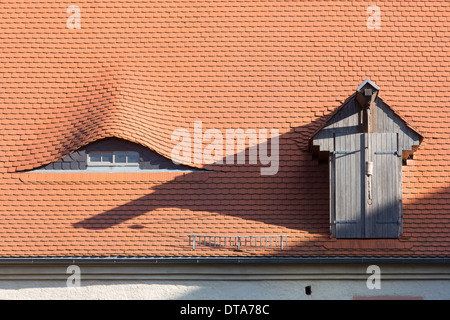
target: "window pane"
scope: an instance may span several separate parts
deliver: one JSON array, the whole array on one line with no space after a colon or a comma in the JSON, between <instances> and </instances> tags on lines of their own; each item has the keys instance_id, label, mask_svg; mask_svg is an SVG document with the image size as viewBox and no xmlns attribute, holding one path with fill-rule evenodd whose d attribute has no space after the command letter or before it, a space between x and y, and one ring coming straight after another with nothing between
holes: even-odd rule
<instances>
[{"instance_id":1,"label":"window pane","mask_svg":"<svg viewBox=\"0 0 450 320\"><path fill-rule=\"evenodd\" d=\"M92 153L90 154L89 155L90 161L93 162L101 162L101 154L99 153Z\"/></svg>"},{"instance_id":2,"label":"window pane","mask_svg":"<svg viewBox=\"0 0 450 320\"><path fill-rule=\"evenodd\" d=\"M116 152L114 153L115 155L115 163L121 164L125 164L126 162L126 152Z\"/></svg>"},{"instance_id":3,"label":"window pane","mask_svg":"<svg viewBox=\"0 0 450 320\"><path fill-rule=\"evenodd\" d=\"M102 163L112 163L112 158L113 160L112 153L104 153L102 154L101 155L101 159Z\"/></svg>"},{"instance_id":4,"label":"window pane","mask_svg":"<svg viewBox=\"0 0 450 320\"><path fill-rule=\"evenodd\" d=\"M139 163L139 156L138 152L128 152L128 163L132 163L137 164Z\"/></svg>"}]
</instances>

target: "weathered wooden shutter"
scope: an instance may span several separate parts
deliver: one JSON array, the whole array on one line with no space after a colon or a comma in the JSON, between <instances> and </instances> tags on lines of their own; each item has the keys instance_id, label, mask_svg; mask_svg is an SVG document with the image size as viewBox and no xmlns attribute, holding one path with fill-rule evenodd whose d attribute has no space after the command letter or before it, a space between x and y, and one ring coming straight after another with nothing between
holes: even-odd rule
<instances>
[{"instance_id":1,"label":"weathered wooden shutter","mask_svg":"<svg viewBox=\"0 0 450 320\"><path fill-rule=\"evenodd\" d=\"M365 212L366 238L397 238L400 233L402 204L402 187L401 183L402 179L402 165L401 152L398 141L398 135L395 133L373 133L369 135L369 145L370 159L373 163L373 174L368 182L367 203Z\"/></svg>"},{"instance_id":2,"label":"weathered wooden shutter","mask_svg":"<svg viewBox=\"0 0 450 320\"><path fill-rule=\"evenodd\" d=\"M401 160L397 134L393 133L374 133L372 134L353 134L334 137L334 151L331 156L330 168L331 180L331 204L334 215L332 224L335 228L334 232L337 238L398 238L402 208L401 197ZM366 174L365 160L373 162L373 171L369 178Z\"/></svg>"},{"instance_id":3,"label":"weathered wooden shutter","mask_svg":"<svg viewBox=\"0 0 450 320\"><path fill-rule=\"evenodd\" d=\"M331 204L334 208L335 215L333 223L335 228L335 233L337 238L361 238L363 229L364 201L363 197L364 179L362 176L362 170L364 158L364 134L352 134L348 135L334 136L334 151L331 156L331 166L330 170L332 183L331 186Z\"/></svg>"}]
</instances>

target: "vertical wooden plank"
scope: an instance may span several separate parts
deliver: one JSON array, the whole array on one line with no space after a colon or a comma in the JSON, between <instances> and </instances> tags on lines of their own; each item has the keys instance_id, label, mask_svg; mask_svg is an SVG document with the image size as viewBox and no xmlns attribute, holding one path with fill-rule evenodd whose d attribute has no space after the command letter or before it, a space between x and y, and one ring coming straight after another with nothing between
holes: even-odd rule
<instances>
[{"instance_id":1,"label":"vertical wooden plank","mask_svg":"<svg viewBox=\"0 0 450 320\"><path fill-rule=\"evenodd\" d=\"M385 218L389 221L393 222L385 225L386 233L387 237L398 237L398 214L399 216L398 208L397 193L398 189L397 184L397 173L398 169L397 164L397 134L393 133L389 135L390 141L390 149L393 153L387 157L388 164L392 169L389 171L393 174L389 177L391 196L391 201L389 204L389 216Z\"/></svg>"},{"instance_id":2,"label":"vertical wooden plank","mask_svg":"<svg viewBox=\"0 0 450 320\"><path fill-rule=\"evenodd\" d=\"M367 180L365 170L365 162L367 158L366 151L366 146L367 146L366 142L367 134L361 134L359 138L359 146L361 151L359 155L360 156L359 161L360 174L359 175L360 183L360 187L359 200L358 207L360 211L361 221L361 237L364 238L366 237L366 223L367 201Z\"/></svg>"},{"instance_id":3,"label":"vertical wooden plank","mask_svg":"<svg viewBox=\"0 0 450 320\"><path fill-rule=\"evenodd\" d=\"M394 223L386 224L386 232L387 236L392 237L398 237L398 214L397 189L398 191L397 184L397 157L396 153L397 149L397 144L396 140L397 134L393 132L390 136L390 148L393 153L389 155L388 160L388 165L392 167L391 172L393 176L389 177L391 194L391 202L389 205L389 215L388 219Z\"/></svg>"},{"instance_id":4,"label":"vertical wooden plank","mask_svg":"<svg viewBox=\"0 0 450 320\"><path fill-rule=\"evenodd\" d=\"M348 222L353 221L352 216L352 209L349 203L349 197L351 190L350 180L349 169L351 158L351 154L342 154L341 157L341 163L343 163L344 170L341 178L344 182L343 189L344 201L342 202L343 206L341 209L344 214L344 221ZM341 149L345 151L351 151L350 146L351 136L349 135L341 138ZM343 228L345 232L345 236L348 238L352 237L352 228L351 223L345 223L342 228ZM345 127L345 120L344 125Z\"/></svg>"},{"instance_id":5,"label":"vertical wooden plank","mask_svg":"<svg viewBox=\"0 0 450 320\"><path fill-rule=\"evenodd\" d=\"M355 135L356 142L355 149L360 151L355 155L355 165L354 163L355 175L356 186L355 195L355 207L357 211L357 217L359 221L359 233L361 238L364 237L364 232L363 228L364 224L364 217L365 213L364 210L364 206L362 205L361 198L365 191L364 179L365 175L364 150L364 134Z\"/></svg>"},{"instance_id":6,"label":"vertical wooden plank","mask_svg":"<svg viewBox=\"0 0 450 320\"><path fill-rule=\"evenodd\" d=\"M354 135L336 136L336 149L337 153L334 158L335 178L335 210L336 224L335 226L337 238L358 238L362 237L361 227L362 211L361 207L357 199L360 199L362 190L361 181L361 146L360 142L361 138L361 134L352 134Z\"/></svg>"},{"instance_id":7,"label":"vertical wooden plank","mask_svg":"<svg viewBox=\"0 0 450 320\"><path fill-rule=\"evenodd\" d=\"M393 183L393 210L394 220L397 220L398 224L396 225L392 225L392 232L394 237L398 237L400 233L401 223L401 214L402 210L401 205L402 193L401 186L400 189L402 177L401 175L402 169L402 159L397 154L401 155L401 151L399 147L399 143L398 138L400 134L396 133L392 135L392 146L396 153L393 157L393 170L394 170L392 179Z\"/></svg>"},{"instance_id":8,"label":"vertical wooden plank","mask_svg":"<svg viewBox=\"0 0 450 320\"><path fill-rule=\"evenodd\" d=\"M376 224L377 231L380 237L385 237L389 233L390 225L384 222L391 221L392 207L392 196L394 192L392 189L392 184L393 176L392 174L393 170L391 162L393 155L391 154L383 154L378 158L382 159L382 166L383 178L381 186L383 192L382 199L380 199L380 204L377 211L378 213ZM392 147L390 143L390 138L393 134L381 134L381 142L382 140L381 152L391 152L393 151ZM390 127L390 120L389 125Z\"/></svg>"},{"instance_id":9,"label":"vertical wooden plank","mask_svg":"<svg viewBox=\"0 0 450 320\"><path fill-rule=\"evenodd\" d=\"M376 140L377 142L377 138L375 133L368 136L368 143L370 152L368 154L368 161L373 162L373 173L370 179L370 186L368 186L371 197L370 203L367 198L368 204L366 213L367 221L367 225L366 227L368 231L367 234L368 237L373 237L374 231L374 219L377 197L377 181L374 176L379 172L376 161L374 161L374 153L377 147Z\"/></svg>"},{"instance_id":10,"label":"vertical wooden plank","mask_svg":"<svg viewBox=\"0 0 450 320\"><path fill-rule=\"evenodd\" d=\"M379 170L381 173L381 180L377 187L380 189L380 197L377 199L378 201L376 209L376 215L374 216L375 222L375 233L377 238L384 238L385 233L386 229L386 225L380 222L388 221L386 218L389 214L389 207L391 192L389 189L389 183L388 174L391 169L387 166L389 155L385 154L382 154L377 156L379 160ZM391 151L387 148L388 139L387 138L388 134L380 134L378 140L379 146L378 150L381 152L387 152ZM389 130L389 118L386 119L387 123L387 130Z\"/></svg>"},{"instance_id":11,"label":"vertical wooden plank","mask_svg":"<svg viewBox=\"0 0 450 320\"><path fill-rule=\"evenodd\" d=\"M359 117L360 115L359 110L354 100L353 99L350 103L349 101L350 113L350 120L349 124L351 127L349 131L350 133L354 134L360 132L359 129Z\"/></svg>"},{"instance_id":12,"label":"vertical wooden plank","mask_svg":"<svg viewBox=\"0 0 450 320\"><path fill-rule=\"evenodd\" d=\"M340 222L346 219L344 207L345 199L345 163L342 158L342 154L335 154L336 164L336 225L337 233L339 237L343 238L347 237L346 230ZM340 152L345 150L341 144L342 138L341 136L336 136L336 151Z\"/></svg>"},{"instance_id":13,"label":"vertical wooden plank","mask_svg":"<svg viewBox=\"0 0 450 320\"><path fill-rule=\"evenodd\" d=\"M393 133L395 129L394 126L394 113L389 107L388 109L388 113L387 118L388 122L387 131L385 132L389 133Z\"/></svg>"},{"instance_id":14,"label":"vertical wooden plank","mask_svg":"<svg viewBox=\"0 0 450 320\"><path fill-rule=\"evenodd\" d=\"M344 220L344 217L342 215L342 204L343 198L342 193L343 183L341 178L343 169L342 167L341 154L335 154L335 170L336 193L335 197L336 201L335 206L336 212L336 219L335 224L337 237L342 238L340 237L345 237L344 231L338 221ZM336 146L336 152L341 151L340 137L336 135L336 143L335 148Z\"/></svg>"},{"instance_id":15,"label":"vertical wooden plank","mask_svg":"<svg viewBox=\"0 0 450 320\"><path fill-rule=\"evenodd\" d=\"M375 230L376 237L384 237L385 231L385 225L379 222L386 221L387 212L389 209L389 199L390 193L387 175L388 170L386 158L388 157L388 155L382 154L376 157L379 163L380 180L378 184L378 188L380 189L380 195L377 199L376 214L374 217L375 221ZM385 152L389 151L386 147L386 141L387 135L381 134L378 139L379 146L377 150L380 152ZM388 119L386 120L387 124L388 124Z\"/></svg>"},{"instance_id":16,"label":"vertical wooden plank","mask_svg":"<svg viewBox=\"0 0 450 320\"><path fill-rule=\"evenodd\" d=\"M333 145L330 156L329 165L329 180L330 184L329 188L330 198L330 230L333 237L336 237L336 226L334 222L336 219L336 182L335 175L336 177L335 158L335 154L333 153L336 149L335 148L335 134L333 134L332 145Z\"/></svg>"},{"instance_id":17,"label":"vertical wooden plank","mask_svg":"<svg viewBox=\"0 0 450 320\"><path fill-rule=\"evenodd\" d=\"M373 202L369 209L368 215L366 216L368 220L367 227L369 231L368 236L372 238L394 238L398 236L399 201L401 202L401 194L399 194L399 173L401 176L401 158L397 157L395 153L397 149L397 134L393 133L380 133L372 135L371 140L372 153L374 165L374 170L372 178L373 196Z\"/></svg>"},{"instance_id":18,"label":"vertical wooden plank","mask_svg":"<svg viewBox=\"0 0 450 320\"><path fill-rule=\"evenodd\" d=\"M352 219L357 221L354 232L354 237L362 237L362 223L361 219L362 215L361 212L361 208L358 204L357 200L360 196L362 190L360 182L360 175L365 173L360 171L360 160L361 148L359 144L360 139L359 135L352 135L351 150L355 152L351 154L351 164L350 169L352 174L351 177L351 182L352 187L350 188L351 196L352 215Z\"/></svg>"},{"instance_id":19,"label":"vertical wooden plank","mask_svg":"<svg viewBox=\"0 0 450 320\"><path fill-rule=\"evenodd\" d=\"M376 223L377 209L379 206L379 200L384 195L380 194L378 186L380 181L382 180L382 164L380 165L382 158L379 158L376 154L381 151L378 144L380 137L376 136L372 136L373 140L371 141L372 145L372 152L371 154L374 167L372 179L373 197L373 201L370 212L371 213L370 220L370 237L375 239L376 235ZM384 125L385 123L384 119L383 121Z\"/></svg>"},{"instance_id":20,"label":"vertical wooden plank","mask_svg":"<svg viewBox=\"0 0 450 320\"><path fill-rule=\"evenodd\" d=\"M348 176L346 189L348 193L347 197L348 203L347 205L349 216L347 219L350 221L358 220L356 216L356 208L354 202L353 204L354 193L357 192L357 185L354 183L356 182L354 178L356 169L355 166L355 157L356 159L355 153L349 153L347 161L348 167L347 176ZM355 135L350 135L348 141L348 149L352 152L356 151L355 144ZM351 228L348 229L351 231ZM353 236L357 236L356 234Z\"/></svg>"},{"instance_id":21,"label":"vertical wooden plank","mask_svg":"<svg viewBox=\"0 0 450 320\"><path fill-rule=\"evenodd\" d=\"M402 232L403 234L403 222L402 191L403 193L402 185L403 187L402 180L402 156L397 156L397 157L395 165L397 172L396 170L397 192L397 200L396 198L397 204L398 219L397 234L397 238ZM399 139L400 134L397 134L397 149L399 153L399 155L403 154L402 153L401 145Z\"/></svg>"},{"instance_id":22,"label":"vertical wooden plank","mask_svg":"<svg viewBox=\"0 0 450 320\"><path fill-rule=\"evenodd\" d=\"M397 134L393 133L389 135L390 145L390 150L394 153L389 155L388 160L388 166L392 166L391 173L392 171L392 176L388 177L389 181L391 193L390 198L391 198L390 209L390 215L392 215L388 218L392 221L398 221L398 217L397 188L397 181L396 183L397 175L397 168L396 163L397 157L396 153L397 151L397 145L396 140ZM388 224L387 233L392 234L396 233L396 224Z\"/></svg>"},{"instance_id":23,"label":"vertical wooden plank","mask_svg":"<svg viewBox=\"0 0 450 320\"><path fill-rule=\"evenodd\" d=\"M342 182L342 206L340 209L342 213L343 219L346 223L341 224L341 228L344 232L344 236L347 238L352 238L352 224L347 222L352 221L351 216L351 211L352 209L349 205L349 181L350 179L348 170L349 168L349 161L350 159L349 154L340 154L340 162L342 165L342 174L340 178ZM351 136L348 135L340 137L340 146L342 151L350 151L349 147L349 143Z\"/></svg>"},{"instance_id":24,"label":"vertical wooden plank","mask_svg":"<svg viewBox=\"0 0 450 320\"><path fill-rule=\"evenodd\" d=\"M391 162L394 160L395 154L392 153L385 156L384 158L386 186L385 190L386 194L386 200L383 208L387 208L383 213L382 221L394 221L393 216L395 212L394 200L395 190L393 190L393 180L395 179L394 170L395 165ZM392 138L395 134L385 135L385 142L386 140L385 148L386 152L393 152L398 149L392 142ZM381 226L383 231L381 235L388 235L393 225L389 223L383 224L382 222Z\"/></svg>"},{"instance_id":25,"label":"vertical wooden plank","mask_svg":"<svg viewBox=\"0 0 450 320\"><path fill-rule=\"evenodd\" d=\"M384 132L384 111L381 105L380 104L382 103L380 99L377 99L377 110L378 108L377 117L377 132Z\"/></svg>"},{"instance_id":26,"label":"vertical wooden plank","mask_svg":"<svg viewBox=\"0 0 450 320\"><path fill-rule=\"evenodd\" d=\"M378 198L380 197L378 187L378 180L377 178L381 173L379 166L379 162L375 160L375 155L378 150L378 134L373 133L368 136L368 147L369 145L368 161L373 161L373 173L370 179L370 185L368 184L369 189L366 196L367 205L366 218L366 228L367 232L366 237L373 238L375 233L375 222L376 210L378 203ZM370 205L368 197L369 191L371 196Z\"/></svg>"},{"instance_id":27,"label":"vertical wooden plank","mask_svg":"<svg viewBox=\"0 0 450 320\"><path fill-rule=\"evenodd\" d=\"M372 192L372 184L367 177L365 173L365 164L367 161L371 161L372 147L372 140L368 138L370 137L369 134L364 134L364 160L363 166L364 164L364 169L362 169L364 173L364 188L362 197L363 201L363 205L362 205L364 217L364 237L370 236L371 232L370 228L371 224L371 206L369 203L368 192Z\"/></svg>"},{"instance_id":28,"label":"vertical wooden plank","mask_svg":"<svg viewBox=\"0 0 450 320\"><path fill-rule=\"evenodd\" d=\"M370 178L370 181L365 175L365 185L366 187L364 192L365 222L365 237L370 237L372 233L371 227L372 225L371 213L372 211L372 204L369 204L369 193L373 196L373 177ZM372 161L373 147L372 139L373 135L365 134L365 162ZM375 166L372 170L376 170Z\"/></svg>"},{"instance_id":29,"label":"vertical wooden plank","mask_svg":"<svg viewBox=\"0 0 450 320\"><path fill-rule=\"evenodd\" d=\"M333 222L335 225L337 239L343 236L340 228L336 221L342 219L340 215L341 214L340 209L341 205L340 204L342 200L340 195L341 193L340 188L341 190L341 182L339 178L341 174L341 164L339 160L338 154L334 155L335 164L334 162L335 174L335 221ZM339 137L335 136L335 151L337 152L340 145L339 146L338 138Z\"/></svg>"},{"instance_id":30,"label":"vertical wooden plank","mask_svg":"<svg viewBox=\"0 0 450 320\"><path fill-rule=\"evenodd\" d=\"M359 150L355 155L355 161L353 166L354 174L355 187L354 194L354 205L356 212L356 218L358 221L359 237L364 238L364 232L363 228L364 224L364 209L361 202L361 195L365 192L364 185L365 167L363 159L363 148L364 144L361 143L361 137L364 134L359 134L354 136L355 142L355 150Z\"/></svg>"}]
</instances>

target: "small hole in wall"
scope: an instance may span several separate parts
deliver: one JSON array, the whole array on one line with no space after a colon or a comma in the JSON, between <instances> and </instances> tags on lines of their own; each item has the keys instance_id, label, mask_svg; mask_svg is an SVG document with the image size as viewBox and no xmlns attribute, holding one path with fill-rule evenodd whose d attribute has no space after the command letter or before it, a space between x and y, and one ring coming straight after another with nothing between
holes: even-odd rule
<instances>
[{"instance_id":1,"label":"small hole in wall","mask_svg":"<svg viewBox=\"0 0 450 320\"><path fill-rule=\"evenodd\" d=\"M312 292L311 287L312 286L306 286L305 289L305 294L307 295L311 295Z\"/></svg>"}]
</instances>

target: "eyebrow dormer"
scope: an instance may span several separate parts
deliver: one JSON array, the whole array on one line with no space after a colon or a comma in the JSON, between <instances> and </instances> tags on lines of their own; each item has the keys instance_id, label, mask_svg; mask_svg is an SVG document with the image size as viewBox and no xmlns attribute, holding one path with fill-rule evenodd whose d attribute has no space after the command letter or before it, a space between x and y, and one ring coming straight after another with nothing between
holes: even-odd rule
<instances>
[{"instance_id":1,"label":"eyebrow dormer","mask_svg":"<svg viewBox=\"0 0 450 320\"><path fill-rule=\"evenodd\" d=\"M325 124L310 140L310 147L313 154L328 155L330 175L330 229L335 238L397 238L402 231L402 163L414 152L424 138L409 125L378 96L380 88L368 78L357 89L355 94L337 110L333 114Z\"/></svg>"},{"instance_id":2,"label":"eyebrow dormer","mask_svg":"<svg viewBox=\"0 0 450 320\"><path fill-rule=\"evenodd\" d=\"M198 171L198 169L183 165L175 164L169 159L141 145L125 140L117 138L104 138L91 143L54 162L41 167L38 171L53 171L72 172L76 171L91 172L129 172L152 171Z\"/></svg>"}]
</instances>

